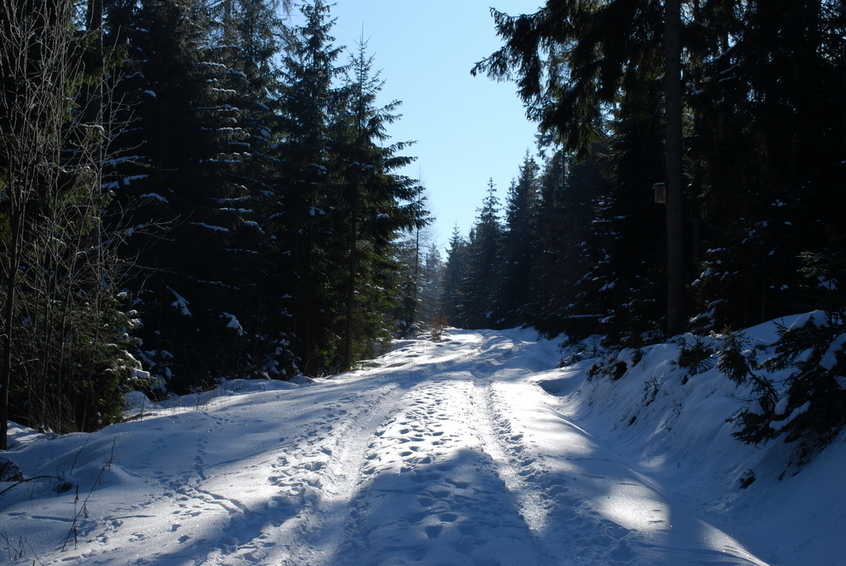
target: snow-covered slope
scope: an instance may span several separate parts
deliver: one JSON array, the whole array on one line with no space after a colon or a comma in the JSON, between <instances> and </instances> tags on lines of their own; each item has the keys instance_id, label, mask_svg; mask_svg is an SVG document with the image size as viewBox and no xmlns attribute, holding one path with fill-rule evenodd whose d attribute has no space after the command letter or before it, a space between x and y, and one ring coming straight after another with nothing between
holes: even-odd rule
<instances>
[{"instance_id":1,"label":"snow-covered slope","mask_svg":"<svg viewBox=\"0 0 846 566\"><path fill-rule=\"evenodd\" d=\"M738 443L724 421L740 408L733 385L712 370L682 382L674 345L649 347L621 380L586 377L591 360L557 370L560 353L553 342L538 340L531 331L449 331L442 342L408 341L360 370L313 383L230 382L212 393L143 407L141 417L94 433L54 437L13 426L10 456L28 477L48 476L10 488L0 496L0 560L11 564L302 565L436 564L511 565L659 565L710 564L833 565L846 563L846 495L842 480L846 451L842 437L803 469L784 474L792 447L779 442L758 450ZM757 481L741 490L739 479L751 469Z\"/></svg>"}]
</instances>

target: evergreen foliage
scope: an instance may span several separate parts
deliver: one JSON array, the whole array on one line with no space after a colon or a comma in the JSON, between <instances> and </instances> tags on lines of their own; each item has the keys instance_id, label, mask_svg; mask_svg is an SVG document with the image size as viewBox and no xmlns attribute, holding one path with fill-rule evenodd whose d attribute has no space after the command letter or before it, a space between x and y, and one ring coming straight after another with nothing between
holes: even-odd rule
<instances>
[{"instance_id":1,"label":"evergreen foliage","mask_svg":"<svg viewBox=\"0 0 846 566\"><path fill-rule=\"evenodd\" d=\"M597 250L594 218L596 208L606 182L596 156L585 163L577 163L563 151L556 151L546 162L541 175L540 204L537 223L538 255L530 271L533 302L524 307L527 321L545 335L552 336L564 333L577 340L598 331L599 307L588 292L594 283Z\"/></svg>"},{"instance_id":2,"label":"evergreen foliage","mask_svg":"<svg viewBox=\"0 0 846 566\"><path fill-rule=\"evenodd\" d=\"M420 290L418 295L419 301L419 317L422 329L433 333L442 325L445 317L441 300L443 294L445 265L441 257L440 249L432 242L425 250L418 280Z\"/></svg>"},{"instance_id":3,"label":"evergreen foliage","mask_svg":"<svg viewBox=\"0 0 846 566\"><path fill-rule=\"evenodd\" d=\"M736 436L747 441L755 441L784 433L786 442L803 438L808 442L824 445L831 441L846 422L846 391L843 386L846 378L846 330L840 314L831 315L818 313L823 316L813 316L802 326L780 329L779 338L775 345L776 356L763 364L763 368L770 371L786 368L792 369L784 382L786 390L778 405L766 417L773 419L766 430L755 421L748 422L741 417L743 428Z\"/></svg>"},{"instance_id":4,"label":"evergreen foliage","mask_svg":"<svg viewBox=\"0 0 846 566\"><path fill-rule=\"evenodd\" d=\"M449 242L450 247L447 251L447 258L443 278L443 288L441 300L443 312L450 325L459 327L463 325L463 315L460 305L462 304L464 295L463 280L469 269L468 258L468 243L456 226Z\"/></svg>"},{"instance_id":5,"label":"evergreen foliage","mask_svg":"<svg viewBox=\"0 0 846 566\"><path fill-rule=\"evenodd\" d=\"M838 117L846 94L842 80L844 70L843 39L831 33L843 28L842 6L825 2L757 2L739 6L727 16L725 37L713 39L721 50L705 60L694 104L700 114L695 148L701 177L703 215L709 227L709 253L696 287L711 324L744 325L818 306L804 294L801 254L818 253L833 238L838 239L840 222L831 213L842 205L842 165L844 121Z\"/></svg>"},{"instance_id":6,"label":"evergreen foliage","mask_svg":"<svg viewBox=\"0 0 846 566\"><path fill-rule=\"evenodd\" d=\"M342 280L343 260L336 267L335 258L346 258L345 230L335 235L328 216L334 183L330 151L333 143L331 132L334 114L342 105L342 92L336 82L344 72L335 63L343 50L332 45L330 7L320 1L302 6L303 24L289 31L282 61L279 100L279 141L273 154L278 163L273 189L275 203L269 218L269 228L275 239L272 287L282 291L280 309L288 319L287 335L291 336L293 353L300 362L299 370L311 375L320 374L333 364L331 357L343 349L338 331L344 317L336 293L346 291Z\"/></svg>"},{"instance_id":7,"label":"evergreen foliage","mask_svg":"<svg viewBox=\"0 0 846 566\"><path fill-rule=\"evenodd\" d=\"M108 39L124 45L127 55L116 88L130 104L132 126L118 138L121 156L111 161L110 182L134 227L125 253L138 256L138 268L129 286L142 319L140 355L150 369L177 390L211 386L221 377L291 377L301 372L316 375L337 370L368 354L388 336L384 313L391 309L392 283L397 267L389 256L390 243L400 230L412 228L425 216L416 184L392 172L411 160L398 154L406 144L383 145L398 102L379 108L374 102L382 85L363 46L348 67L337 64L343 48L332 45L330 5L319 1L302 5L303 24L288 29L276 15L277 3L260 0L228 0L208 5L196 0L152 1L148 4L107 4Z\"/></svg>"},{"instance_id":8,"label":"evergreen foliage","mask_svg":"<svg viewBox=\"0 0 846 566\"><path fill-rule=\"evenodd\" d=\"M437 246L431 242L425 230L416 230L404 238L400 238L393 245L393 258L398 267L395 306L392 311L393 327L393 336L400 338L418 337L421 333L431 332L437 324L437 319L442 312L443 276L444 265Z\"/></svg>"},{"instance_id":9,"label":"evergreen foliage","mask_svg":"<svg viewBox=\"0 0 846 566\"><path fill-rule=\"evenodd\" d=\"M504 321L500 289L503 268L502 251L503 230L500 221L500 204L493 181L489 180L488 190L467 244L467 265L459 284L460 291L457 324L465 328L502 328Z\"/></svg>"},{"instance_id":10,"label":"evergreen foliage","mask_svg":"<svg viewBox=\"0 0 846 566\"><path fill-rule=\"evenodd\" d=\"M126 253L136 255L138 270L128 285L143 320L141 354L156 374L167 379L169 387L180 389L212 384L220 376L242 376L253 363L244 356L244 325L254 331L252 312L258 311L246 256L257 253L261 238L251 199L261 187L244 174L254 139L244 122L255 128L255 105L249 77L235 66L250 67L230 57L242 39L227 18L215 25L208 7L197 1L163 2L152 0L133 5L106 5L108 41L125 44L127 55L115 89L129 104L125 120L131 124L115 141L120 153L113 161L107 186L114 191L133 228Z\"/></svg>"},{"instance_id":11,"label":"evergreen foliage","mask_svg":"<svg viewBox=\"0 0 846 566\"><path fill-rule=\"evenodd\" d=\"M748 406L744 407L733 420L740 428L733 435L746 443L759 444L783 435L786 442L802 439L798 456L804 459L808 454L831 441L846 422L846 392L843 387L846 371L844 347L846 332L841 315L815 311L803 321L790 327L779 326L779 338L772 346L775 354L758 364L755 349L750 348L742 333L728 332L719 336L718 367L730 379L739 385L751 384L754 397Z\"/></svg>"},{"instance_id":12,"label":"evergreen foliage","mask_svg":"<svg viewBox=\"0 0 846 566\"><path fill-rule=\"evenodd\" d=\"M512 327L528 323L522 306L533 301L530 295L530 274L538 252L537 223L540 201L538 177L539 168L532 158L527 154L517 179L512 183L506 199L505 222L504 232L502 236L502 259L503 265L497 300L501 314L499 324L504 327Z\"/></svg>"},{"instance_id":13,"label":"evergreen foliage","mask_svg":"<svg viewBox=\"0 0 846 566\"><path fill-rule=\"evenodd\" d=\"M393 327L392 334L399 338L405 339L416 336L420 329L421 315L420 311L422 286L420 281L422 260L418 234L414 236L398 240L393 246L393 259L400 268L397 274L395 306L392 310Z\"/></svg>"},{"instance_id":14,"label":"evergreen foliage","mask_svg":"<svg viewBox=\"0 0 846 566\"><path fill-rule=\"evenodd\" d=\"M133 343L128 333L135 324L118 289L123 273L114 251L119 236L103 228L101 211L112 198L100 188L102 160L111 130L98 109L112 107L100 88L106 56L99 48L96 29L74 30L77 14L73 4L64 0L8 1L0 3L0 149L0 270L3 282L0 291L3 327L0 333L0 448L7 448L6 432L9 418L39 429L63 432L94 429L120 419L124 393L132 388L137 368L127 350Z\"/></svg>"},{"instance_id":15,"label":"evergreen foliage","mask_svg":"<svg viewBox=\"0 0 846 566\"><path fill-rule=\"evenodd\" d=\"M385 145L389 138L386 127L399 118L396 112L401 102L394 101L380 108L375 102L383 84L378 73L373 71L373 58L366 53L366 42L361 41L348 66L349 71L344 90L344 103L339 124L339 140L335 149L341 174L334 206L336 213L343 215L336 223L347 226L346 320L344 332L345 339L343 367L348 369L355 358L376 353L371 347L362 348L363 344L390 338L389 330L382 322L384 310L372 307L381 304L389 305L393 296L385 281L393 279L391 273L398 269L391 264L391 244L401 232L421 229L426 222L421 187L412 179L394 172L413 161L411 157L399 155L407 146L407 142ZM382 280L382 284L375 286L370 283ZM416 318L416 307L409 320Z\"/></svg>"},{"instance_id":16,"label":"evergreen foliage","mask_svg":"<svg viewBox=\"0 0 846 566\"><path fill-rule=\"evenodd\" d=\"M494 21L505 45L473 68L497 78L514 78L530 117L537 120L548 141L559 143L567 155L587 160L597 140L603 140L601 154L609 182L596 200L595 239L588 243L592 264L577 270L591 275L581 303L590 302L603 322L600 330L620 342L659 339L667 306L666 248L681 236L685 253L683 272L690 291L685 303L686 318L695 317L700 330L732 325L742 326L816 306L802 281L802 254L818 253L840 234L830 213L843 196L832 188L842 183L843 120L833 120L846 95L838 76L843 74L842 5L825 2L685 2L682 57L684 81L689 85L684 100L686 222L682 234L666 235L663 209L649 200L649 186L664 179L665 61L660 47L666 35L660 3L615 0L610 2L549 2L535 13L511 17L493 9ZM532 316L541 329L550 309ZM547 269L539 269L537 279L549 278Z\"/></svg>"}]
</instances>

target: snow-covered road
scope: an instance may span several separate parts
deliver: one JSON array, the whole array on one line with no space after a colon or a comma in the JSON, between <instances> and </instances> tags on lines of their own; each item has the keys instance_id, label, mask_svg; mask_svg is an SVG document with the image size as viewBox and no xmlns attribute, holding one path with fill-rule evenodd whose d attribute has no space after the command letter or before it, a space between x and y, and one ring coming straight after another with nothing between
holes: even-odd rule
<instances>
[{"instance_id":1,"label":"snow-covered road","mask_svg":"<svg viewBox=\"0 0 846 566\"><path fill-rule=\"evenodd\" d=\"M58 493L49 481L7 491L0 506L0 551L7 552L12 564L207 565L516 565L599 565L763 564L730 535L680 505L658 481L639 472L567 416L560 398L545 392L536 376L553 369L558 360L553 343L538 340L529 332L453 331L441 342L407 341L363 369L307 385L241 381L242 392L183 399L178 403L145 408L143 417L93 434L52 438L13 426L13 457L28 475L60 475L71 489Z\"/></svg>"}]
</instances>

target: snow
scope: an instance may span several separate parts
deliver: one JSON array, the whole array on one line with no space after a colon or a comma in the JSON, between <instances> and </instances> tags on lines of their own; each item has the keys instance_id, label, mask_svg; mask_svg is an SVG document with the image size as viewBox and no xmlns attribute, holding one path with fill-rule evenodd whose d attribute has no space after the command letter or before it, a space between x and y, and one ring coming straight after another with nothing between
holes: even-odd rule
<instances>
[{"instance_id":1,"label":"snow","mask_svg":"<svg viewBox=\"0 0 846 566\"><path fill-rule=\"evenodd\" d=\"M224 232L229 232L228 228L220 226L214 225L210 225L206 223L200 222L188 222L191 224L199 226L215 231Z\"/></svg>"},{"instance_id":2,"label":"snow","mask_svg":"<svg viewBox=\"0 0 846 566\"><path fill-rule=\"evenodd\" d=\"M152 199L160 201L164 203L169 203L169 201L164 197L154 192L150 192L152 193L147 193L140 195L139 199Z\"/></svg>"},{"instance_id":3,"label":"snow","mask_svg":"<svg viewBox=\"0 0 846 566\"><path fill-rule=\"evenodd\" d=\"M797 408L789 415L783 420L775 421L770 423L769 426L772 429L776 431L781 431L783 428L797 417L804 413L809 409L811 405L810 401L806 401L804 404ZM782 409L782 414L784 411Z\"/></svg>"},{"instance_id":4,"label":"snow","mask_svg":"<svg viewBox=\"0 0 846 566\"><path fill-rule=\"evenodd\" d=\"M0 552L8 564L209 565L362 565L439 564L600 566L711 565L842 565L846 556L846 493L842 480L846 451L843 435L801 469L788 468L792 445L777 441L756 449L736 441L726 420L738 411L744 393L713 369L684 379L676 344L661 344L617 355L629 368L621 379L587 375L595 358L563 368L556 367L564 352L527 330L471 331L447 329L441 342L399 340L390 352L355 371L315 381L228 380L213 391L151 403L137 393L130 397L132 419L91 434L50 435L11 424L9 456L27 477L52 476L20 485L0 484ZM750 330L752 344L776 335L774 324ZM754 480L741 490L739 478Z\"/></svg>"},{"instance_id":5,"label":"snow","mask_svg":"<svg viewBox=\"0 0 846 566\"><path fill-rule=\"evenodd\" d=\"M133 181L145 179L149 177L149 175L143 174L141 175L137 175L124 177L122 180L123 185L125 186L129 186Z\"/></svg>"},{"instance_id":6,"label":"snow","mask_svg":"<svg viewBox=\"0 0 846 566\"><path fill-rule=\"evenodd\" d=\"M169 291L173 294L176 300L170 305L180 310L180 311L183 316L192 316L188 306L190 303L183 297L173 289L169 287L167 287Z\"/></svg>"},{"instance_id":7,"label":"snow","mask_svg":"<svg viewBox=\"0 0 846 566\"><path fill-rule=\"evenodd\" d=\"M115 167L120 164L125 162L138 161L143 160L143 157L139 155L133 155L131 156L126 156L115 158L108 159L104 161L104 165Z\"/></svg>"},{"instance_id":8,"label":"snow","mask_svg":"<svg viewBox=\"0 0 846 566\"><path fill-rule=\"evenodd\" d=\"M223 318L228 319L227 327L235 330L239 335L243 335L245 332L242 326L235 315L229 313L223 312L221 316Z\"/></svg>"}]
</instances>

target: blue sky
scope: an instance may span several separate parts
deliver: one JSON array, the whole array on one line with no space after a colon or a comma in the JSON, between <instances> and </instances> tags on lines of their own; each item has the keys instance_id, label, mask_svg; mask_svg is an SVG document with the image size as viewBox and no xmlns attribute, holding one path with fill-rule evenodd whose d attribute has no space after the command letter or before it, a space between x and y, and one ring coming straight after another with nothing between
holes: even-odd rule
<instances>
[{"instance_id":1,"label":"blue sky","mask_svg":"<svg viewBox=\"0 0 846 566\"><path fill-rule=\"evenodd\" d=\"M489 11L491 6L512 15L535 12L542 0L337 0L331 14L337 20L333 30L336 45L343 45L353 52L362 35L368 42L368 52L375 57L374 64L385 82L380 104L400 99L402 118L390 126L392 141L417 141L406 153L418 159L402 173L421 180L427 190L430 210L437 218L431 231L436 243L445 246L456 224L465 236L472 225L492 178L502 201L528 149L534 155L536 126L527 120L513 82L494 82L485 76L471 77L470 70L474 64L502 46Z\"/></svg>"}]
</instances>

